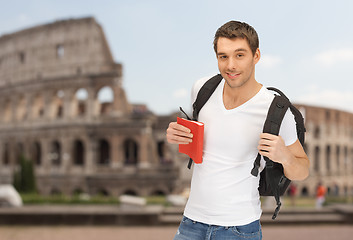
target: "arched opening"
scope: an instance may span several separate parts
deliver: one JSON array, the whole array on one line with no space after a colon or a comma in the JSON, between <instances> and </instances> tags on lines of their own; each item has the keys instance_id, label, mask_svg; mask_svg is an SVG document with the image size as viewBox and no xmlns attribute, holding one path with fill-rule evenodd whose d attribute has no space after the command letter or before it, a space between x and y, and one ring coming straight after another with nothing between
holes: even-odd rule
<instances>
[{"instance_id":1,"label":"arched opening","mask_svg":"<svg viewBox=\"0 0 353 240\"><path fill-rule=\"evenodd\" d=\"M139 195L136 193L136 191L129 189L130 190L126 190L124 193L124 195L137 196Z\"/></svg>"},{"instance_id":2,"label":"arched opening","mask_svg":"<svg viewBox=\"0 0 353 240\"><path fill-rule=\"evenodd\" d=\"M106 189L101 189L97 191L97 195L102 196L106 196L104 197L110 196L109 190L108 192Z\"/></svg>"},{"instance_id":3,"label":"arched opening","mask_svg":"<svg viewBox=\"0 0 353 240\"><path fill-rule=\"evenodd\" d=\"M98 163L101 165L109 165L110 163L110 144L105 139L101 139L100 141L99 139L99 158Z\"/></svg>"},{"instance_id":4,"label":"arched opening","mask_svg":"<svg viewBox=\"0 0 353 240\"><path fill-rule=\"evenodd\" d=\"M309 193L307 187L303 187L301 191L301 196L306 197L310 194Z\"/></svg>"},{"instance_id":5,"label":"arched opening","mask_svg":"<svg viewBox=\"0 0 353 240\"><path fill-rule=\"evenodd\" d=\"M340 171L340 147L338 144L336 147L336 163L338 171Z\"/></svg>"},{"instance_id":6,"label":"arched opening","mask_svg":"<svg viewBox=\"0 0 353 240\"><path fill-rule=\"evenodd\" d=\"M9 145L10 144L6 143L2 146L4 147L3 152L3 165L7 166L8 165L10 164L9 151Z\"/></svg>"},{"instance_id":7,"label":"arched opening","mask_svg":"<svg viewBox=\"0 0 353 240\"><path fill-rule=\"evenodd\" d=\"M56 196L62 195L62 192L57 188L52 188L50 194Z\"/></svg>"},{"instance_id":8,"label":"arched opening","mask_svg":"<svg viewBox=\"0 0 353 240\"><path fill-rule=\"evenodd\" d=\"M84 146L81 140L75 140L74 145L74 151L73 155L74 159L74 164L76 165L80 165L80 166L84 165Z\"/></svg>"},{"instance_id":9,"label":"arched opening","mask_svg":"<svg viewBox=\"0 0 353 240\"><path fill-rule=\"evenodd\" d=\"M108 86L104 86L106 87L103 87L99 90L97 95L99 103L99 113L100 115L104 115L109 114L112 110L112 104L114 101L114 94L112 88Z\"/></svg>"},{"instance_id":10,"label":"arched opening","mask_svg":"<svg viewBox=\"0 0 353 240\"><path fill-rule=\"evenodd\" d=\"M319 139L320 137L320 127L319 126L315 126L314 133L314 137L315 139Z\"/></svg>"},{"instance_id":11,"label":"arched opening","mask_svg":"<svg viewBox=\"0 0 353 240\"><path fill-rule=\"evenodd\" d=\"M3 118L6 123L11 121L11 115L12 113L11 108L11 104L10 100L8 100L5 102L4 109Z\"/></svg>"},{"instance_id":12,"label":"arched opening","mask_svg":"<svg viewBox=\"0 0 353 240\"><path fill-rule=\"evenodd\" d=\"M16 147L16 164L20 164L21 158L22 157L24 157L24 147L22 143L18 143Z\"/></svg>"},{"instance_id":13,"label":"arched opening","mask_svg":"<svg viewBox=\"0 0 353 240\"><path fill-rule=\"evenodd\" d=\"M19 121L21 121L25 119L26 117L26 112L27 108L26 107L26 101L24 97L23 96L19 99L16 109L16 119Z\"/></svg>"},{"instance_id":14,"label":"arched opening","mask_svg":"<svg viewBox=\"0 0 353 240\"><path fill-rule=\"evenodd\" d=\"M78 196L84 193L82 189L80 188L75 188L73 192L72 193L73 196Z\"/></svg>"},{"instance_id":15,"label":"arched opening","mask_svg":"<svg viewBox=\"0 0 353 240\"><path fill-rule=\"evenodd\" d=\"M131 139L126 139L124 143L124 148L125 164L128 165L136 165L138 162L138 145L135 141Z\"/></svg>"},{"instance_id":16,"label":"arched opening","mask_svg":"<svg viewBox=\"0 0 353 240\"><path fill-rule=\"evenodd\" d=\"M328 145L326 148L326 166L327 172L330 172L331 170L331 147Z\"/></svg>"},{"instance_id":17,"label":"arched opening","mask_svg":"<svg viewBox=\"0 0 353 240\"><path fill-rule=\"evenodd\" d=\"M87 111L87 105L88 93L86 89L85 88L81 88L76 91L75 97L73 101L74 107L74 111L73 115L76 116L85 116L85 115Z\"/></svg>"},{"instance_id":18,"label":"arched opening","mask_svg":"<svg viewBox=\"0 0 353 240\"><path fill-rule=\"evenodd\" d=\"M154 191L153 191L151 195L154 196L166 196L165 192L162 190L156 190Z\"/></svg>"},{"instance_id":19,"label":"arched opening","mask_svg":"<svg viewBox=\"0 0 353 240\"><path fill-rule=\"evenodd\" d=\"M320 168L320 149L317 145L315 148L314 161L314 171L318 173Z\"/></svg>"},{"instance_id":20,"label":"arched opening","mask_svg":"<svg viewBox=\"0 0 353 240\"><path fill-rule=\"evenodd\" d=\"M160 141L157 143L157 147L158 155L160 163L165 164L170 163L170 159L167 159L166 154L166 145L164 141Z\"/></svg>"},{"instance_id":21,"label":"arched opening","mask_svg":"<svg viewBox=\"0 0 353 240\"><path fill-rule=\"evenodd\" d=\"M61 146L59 142L57 141L53 141L51 145L51 149L50 156L52 165L56 166L60 166L61 164Z\"/></svg>"},{"instance_id":22,"label":"arched opening","mask_svg":"<svg viewBox=\"0 0 353 240\"><path fill-rule=\"evenodd\" d=\"M42 96L38 95L34 98L33 102L32 113L33 118L35 119L40 118L44 116L44 100Z\"/></svg>"},{"instance_id":23,"label":"arched opening","mask_svg":"<svg viewBox=\"0 0 353 240\"><path fill-rule=\"evenodd\" d=\"M41 147L40 143L36 142L35 141L32 145L31 154L32 160L37 166L41 165L42 160L41 153Z\"/></svg>"},{"instance_id":24,"label":"arched opening","mask_svg":"<svg viewBox=\"0 0 353 240\"><path fill-rule=\"evenodd\" d=\"M58 90L55 94L52 99L51 106L51 118L53 119L58 118L62 118L63 116L63 99L65 94L63 90Z\"/></svg>"}]
</instances>

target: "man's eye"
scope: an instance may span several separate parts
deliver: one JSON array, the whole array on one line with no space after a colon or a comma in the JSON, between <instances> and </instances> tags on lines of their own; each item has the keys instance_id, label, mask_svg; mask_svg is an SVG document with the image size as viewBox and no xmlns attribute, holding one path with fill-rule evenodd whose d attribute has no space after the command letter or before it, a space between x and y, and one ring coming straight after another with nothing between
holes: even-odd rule
<instances>
[{"instance_id":1,"label":"man's eye","mask_svg":"<svg viewBox=\"0 0 353 240\"><path fill-rule=\"evenodd\" d=\"M239 57L243 57L245 55L241 54L239 54L237 55L238 59Z\"/></svg>"},{"instance_id":2,"label":"man's eye","mask_svg":"<svg viewBox=\"0 0 353 240\"><path fill-rule=\"evenodd\" d=\"M219 56L220 59L226 59L228 57L226 56Z\"/></svg>"}]
</instances>

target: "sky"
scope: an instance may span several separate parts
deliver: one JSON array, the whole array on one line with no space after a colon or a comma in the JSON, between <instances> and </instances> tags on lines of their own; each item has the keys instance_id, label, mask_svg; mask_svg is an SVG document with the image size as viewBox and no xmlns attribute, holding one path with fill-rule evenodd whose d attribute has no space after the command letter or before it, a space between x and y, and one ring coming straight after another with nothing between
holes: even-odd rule
<instances>
[{"instance_id":1,"label":"sky","mask_svg":"<svg viewBox=\"0 0 353 240\"><path fill-rule=\"evenodd\" d=\"M198 79L219 73L212 43L216 30L225 23L231 20L237 20L247 22L256 29L260 39L261 60L256 66L256 80L266 86L273 86L279 88L290 98L292 102L338 109L353 112L353 13L353 1L347 0L298 0L294 1L272 0L172 0L77 0L73 1L69 0L14 0L10 1L0 0L1 5L0 16L0 35L12 33L36 25L50 23L57 20L92 16L102 26L115 61L123 64L123 83L129 102L137 104L146 104L151 111L159 115L166 115L177 111L180 106L190 110L190 94L193 83Z\"/></svg>"}]
</instances>

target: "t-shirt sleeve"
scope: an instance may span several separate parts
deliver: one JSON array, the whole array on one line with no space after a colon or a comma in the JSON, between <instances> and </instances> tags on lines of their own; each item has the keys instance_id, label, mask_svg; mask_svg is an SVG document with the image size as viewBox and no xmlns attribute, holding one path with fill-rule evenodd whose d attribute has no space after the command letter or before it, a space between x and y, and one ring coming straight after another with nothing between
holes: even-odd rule
<instances>
[{"instance_id":1,"label":"t-shirt sleeve","mask_svg":"<svg viewBox=\"0 0 353 240\"><path fill-rule=\"evenodd\" d=\"M294 144L298 138L297 135L296 127L296 123L294 117L295 116L291 113L290 109L288 109L283 119L280 129L279 134L283 139L284 141L286 146L288 146Z\"/></svg>"}]
</instances>

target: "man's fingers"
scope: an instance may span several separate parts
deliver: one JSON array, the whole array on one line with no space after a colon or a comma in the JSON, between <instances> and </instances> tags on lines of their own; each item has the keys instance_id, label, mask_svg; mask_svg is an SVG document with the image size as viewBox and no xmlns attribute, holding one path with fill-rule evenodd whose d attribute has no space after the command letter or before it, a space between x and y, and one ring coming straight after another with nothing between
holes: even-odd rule
<instances>
[{"instance_id":1,"label":"man's fingers","mask_svg":"<svg viewBox=\"0 0 353 240\"><path fill-rule=\"evenodd\" d=\"M188 144L193 141L192 140L193 135L189 129L181 125L176 123L177 122L173 122L169 124L169 125L166 136L169 143L176 144Z\"/></svg>"}]
</instances>

